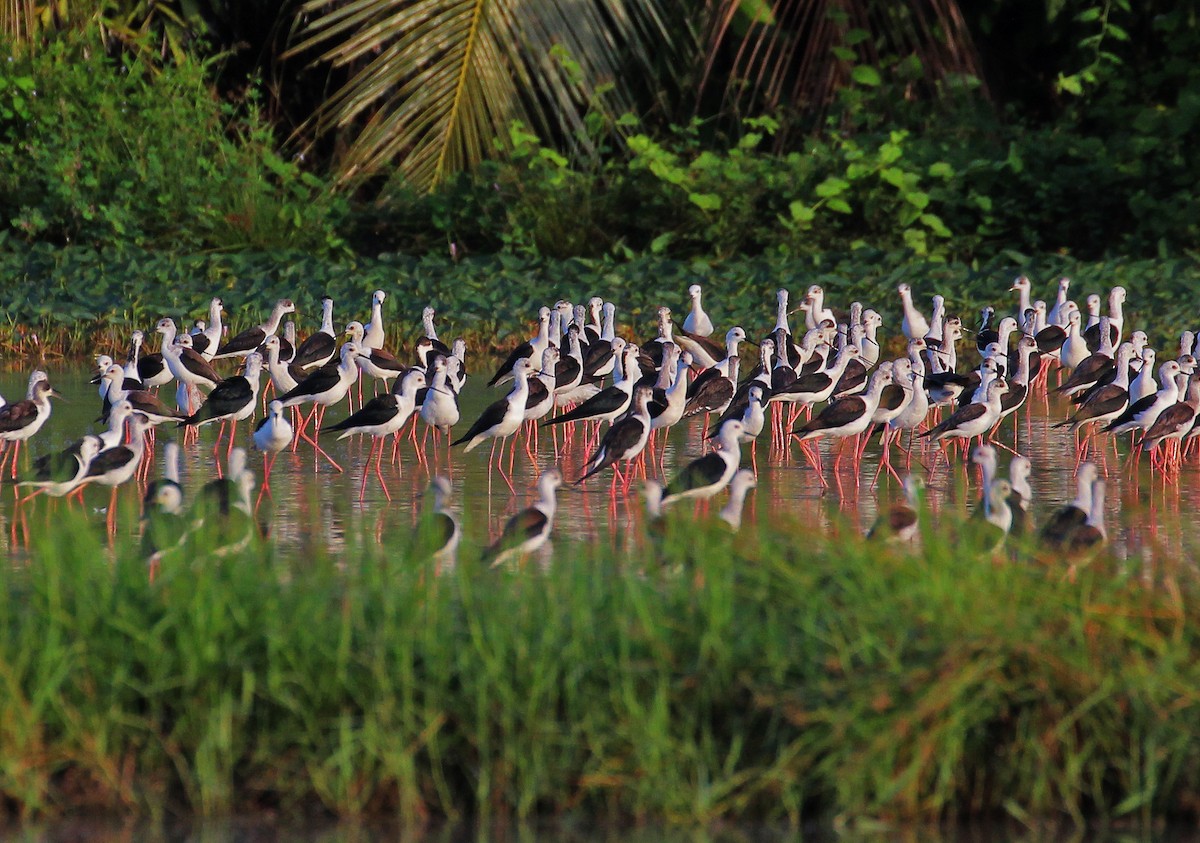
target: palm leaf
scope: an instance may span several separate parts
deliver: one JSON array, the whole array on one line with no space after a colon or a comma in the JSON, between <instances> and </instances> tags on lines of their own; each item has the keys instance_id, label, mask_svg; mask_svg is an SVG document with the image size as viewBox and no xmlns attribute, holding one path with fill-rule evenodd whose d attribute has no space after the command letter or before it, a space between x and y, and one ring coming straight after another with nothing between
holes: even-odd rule
<instances>
[{"instance_id":1,"label":"palm leaf","mask_svg":"<svg viewBox=\"0 0 1200 843\"><path fill-rule=\"evenodd\" d=\"M0 0L0 32L7 41L16 44L31 43L39 29L37 8L33 0Z\"/></svg>"},{"instance_id":2,"label":"palm leaf","mask_svg":"<svg viewBox=\"0 0 1200 843\"><path fill-rule=\"evenodd\" d=\"M590 144L582 120L589 107L599 107L611 115L631 106L634 98L622 83L655 64L656 53L671 45L677 28L667 25L667 0L356 0L330 6L327 0L313 0L302 7L301 16L316 15L303 29L291 54L319 50L316 60L349 70L351 78L322 105L314 119L318 131L350 131L353 140L337 165L342 181L353 182L398 168L402 181L426 189L495 153L497 140L503 147L513 120L523 121L542 137L553 138L586 153ZM601 101L604 83L615 83L610 93Z\"/></svg>"}]
</instances>

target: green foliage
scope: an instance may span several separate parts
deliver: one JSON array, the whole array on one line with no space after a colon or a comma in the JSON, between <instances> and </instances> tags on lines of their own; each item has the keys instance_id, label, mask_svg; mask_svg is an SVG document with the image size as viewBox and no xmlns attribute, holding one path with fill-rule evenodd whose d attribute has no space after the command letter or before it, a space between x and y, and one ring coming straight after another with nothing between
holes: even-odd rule
<instances>
[{"instance_id":1,"label":"green foliage","mask_svg":"<svg viewBox=\"0 0 1200 843\"><path fill-rule=\"evenodd\" d=\"M1125 61L1111 49L1114 42L1126 42L1130 40L1130 34L1113 19L1115 14L1132 15L1130 0L1105 0L1100 4L1086 6L1073 17L1077 24L1096 28L1079 39L1078 47L1088 58L1088 63L1075 72L1068 73L1060 71L1055 84L1056 91L1078 97L1083 95L1086 88L1095 86L1107 75L1119 71Z\"/></svg>"},{"instance_id":2,"label":"green foliage","mask_svg":"<svg viewBox=\"0 0 1200 843\"><path fill-rule=\"evenodd\" d=\"M1078 299L1120 283L1128 289L1130 318L1160 347L1176 342L1178 326L1194 322L1193 293L1200 281L1200 265L1192 258L1084 262L1068 256L1031 256L1009 249L988 262L974 265L865 248L839 253L799 256L772 255L723 261L679 260L664 256L554 260L534 255L385 255L341 261L324 260L298 252L242 252L230 254L181 254L126 249L121 254L44 246L0 253L0 293L6 305L0 343L11 356L52 350L81 357L95 353L97 346L122 349L132 328L148 329L164 314L187 322L205 315L210 296L221 295L234 330L260 322L272 302L288 296L300 305L296 318L302 332L317 327L319 296L331 294L343 315L366 309L372 290L382 289L392 295L388 306L392 348L409 348L419 330L422 307L432 304L449 335L467 337L473 352L509 347L530 329L522 320L540 306L566 296L579 303L597 294L616 303L619 323L633 337L653 332L656 308L665 303L685 307L687 286L703 283L708 307L718 325L742 325L752 337L766 334L774 324L774 294L781 286L797 293L814 283L825 287L833 301L866 301L894 325L900 322L896 285L908 282L919 295L943 294L949 311L969 322L985 303L1004 309L1010 280L1022 273L1033 278L1042 298L1051 298L1058 276L1071 276ZM40 349L30 343L34 333L42 340Z\"/></svg>"},{"instance_id":3,"label":"green foliage","mask_svg":"<svg viewBox=\"0 0 1200 843\"><path fill-rule=\"evenodd\" d=\"M17 56L0 66L0 237L104 245L115 243L188 249L294 247L320 252L340 247L335 229L344 201L333 197L319 179L277 153L270 126L261 117L252 98L238 105L216 101L206 82L208 69L190 60L156 71L133 57L116 64L81 40L62 38L34 56Z\"/></svg>"},{"instance_id":4,"label":"green foliage","mask_svg":"<svg viewBox=\"0 0 1200 843\"><path fill-rule=\"evenodd\" d=\"M884 248L902 244L918 256L945 257L947 244L929 240L931 236L944 240L951 238L951 232L930 206L932 196L924 189L926 176L947 182L954 177L954 169L944 161L931 162L922 172L905 155L911 145L908 132L895 131L879 141L868 139L866 145L852 137L832 136L827 154L846 163L843 170L825 177L813 190L817 200L810 203L797 199L789 205L790 220L784 220L796 234L807 235L820 226L819 215L823 209L844 215L856 215L858 226L844 226L845 236L861 235L855 245L868 241ZM884 239L889 232L900 234L901 243L896 244Z\"/></svg>"},{"instance_id":5,"label":"green foliage","mask_svg":"<svg viewBox=\"0 0 1200 843\"><path fill-rule=\"evenodd\" d=\"M119 811L224 814L266 803L286 813L318 805L341 817L385 814L411 825L436 817L529 820L548 815L697 824L736 820L992 817L1005 811L1020 818L1157 816L1194 810L1200 779L1194 760L1200 747L1195 584L1184 557L1158 559L1155 582L1099 558L1070 583L1058 564L1012 564L980 558L939 538L956 516L943 512L920 553L868 545L848 530L796 542L793 523L768 524L737 536L677 512L660 545L639 541L622 551L561 541L546 571L484 569L466 542L457 569L440 575L420 554L410 525L375 539L368 524L346 532L341 550L294 553L269 543L221 558L196 549L165 556L152 583L136 550L119 540L114 552L76 512L60 512L60 529L39 532L28 563L0 568L0 797L25 815L81 807ZM44 498L29 519L40 523Z\"/></svg>"},{"instance_id":6,"label":"green foliage","mask_svg":"<svg viewBox=\"0 0 1200 843\"><path fill-rule=\"evenodd\" d=\"M698 121L677 130L667 143L659 143L646 134L634 134L626 138L629 151L629 179L648 196L640 208L639 223L675 221L675 228L649 229L637 239L649 238L651 251L663 251L669 243L688 252L705 250L720 258L758 249L778 237L782 230L773 233L773 213L803 184L810 171L799 156L792 156L784 163L759 148L778 130L778 122L769 118L747 121L746 132L724 150L707 148L701 139L701 125ZM653 176L657 184L638 176Z\"/></svg>"},{"instance_id":7,"label":"green foliage","mask_svg":"<svg viewBox=\"0 0 1200 843\"><path fill-rule=\"evenodd\" d=\"M1125 0L1068 0L1037 13L1040 28L1023 27L1001 58L1044 56L1039 90L1052 101L1038 112L1025 99L1004 110L985 98L1006 80L939 73L935 86L917 54L893 54L850 18L831 54L850 80L829 101L729 123L727 116L706 115L672 127L657 110L610 119L613 84L595 86L557 131L539 122L503 122L471 143L505 149L508 157L444 179L433 192L412 188L379 198L371 189L404 182L391 170L353 196L333 193L327 183L281 149L251 86L230 103L210 91L221 62L183 58L152 69L136 50L119 62L107 58L83 35L64 34L35 56L15 55L0 71L0 241L71 243L99 248L300 250L323 255L348 247L365 257L394 252L461 257L503 252L527 258L726 260L738 255L801 258L865 248L977 265L988 265L1006 248L1033 255L1064 252L1086 260L1192 255L1200 244L1200 148L1192 140L1200 129L1200 16L1191 7L1153 0L1146 15L1132 15ZM549 55L567 91L587 72L582 57L558 44ZM984 3L970 9L977 38L1006 39L996 30L1001 10ZM750 3L737 13L746 25L788 28ZM1081 95L1052 91L1058 77L1075 79ZM319 147L307 147L314 167L326 165ZM132 2L122 9L136 17L150 7ZM162 15L175 5L151 4Z\"/></svg>"}]
</instances>

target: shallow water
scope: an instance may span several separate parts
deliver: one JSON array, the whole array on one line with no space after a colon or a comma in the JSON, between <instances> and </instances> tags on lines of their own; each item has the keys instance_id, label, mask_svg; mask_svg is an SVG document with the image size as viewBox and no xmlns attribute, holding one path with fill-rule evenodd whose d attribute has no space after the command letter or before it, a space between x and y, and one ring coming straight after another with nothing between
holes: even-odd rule
<instances>
[{"instance_id":1,"label":"shallow water","mask_svg":"<svg viewBox=\"0 0 1200 843\"><path fill-rule=\"evenodd\" d=\"M415 520L431 471L445 473L453 481L456 508L462 513L467 544L485 542L500 529L505 518L529 502L537 474L551 464L561 465L569 484L579 477L587 452L579 433L568 443L562 431L540 430L537 449L527 453L523 437L516 447L511 492L502 474L488 468L489 448L486 444L469 453L434 446L432 436L421 450L424 424L418 422L416 443L406 435L399 444L397 463L383 459L383 476L393 499L389 503L373 474L361 486L371 444L369 438L321 439L324 448L345 471L337 471L306 444L280 455L272 476L272 497L263 499L272 533L278 541L300 548L323 545L336 551L350 529L364 523L378 530ZM822 441L823 467L829 486L823 489L816 473L794 442L784 449L772 448L767 431L756 445L758 485L747 503L746 523L784 517L813 531L846 526L866 530L874 520L879 504L900 496L898 484L884 473L876 487L872 483L880 460L878 442L869 443L857 473L846 458L837 476L832 471L835 442ZM1105 461L1109 483L1107 503L1110 542L1116 555L1141 565L1151 565L1157 546L1176 553L1194 542L1200 505L1200 473L1193 461L1169 481L1152 475L1145 459L1136 474L1124 464L1129 445L1124 441L1118 458L1109 448ZM996 441L1032 457L1036 520L1074 496L1074 435L1050 426L1067 412L1065 401L1037 401L1005 423ZM638 480L627 491L613 487L609 471L560 494L556 534L580 540L626 542L636 533L625 528L639 519L643 512ZM54 402L53 416L27 449L36 454L47 453L100 426L94 421L101 406L96 387L88 383L92 370L77 366L47 367L53 384L68 400ZM949 470L944 461L928 483L930 501L936 512L972 510L979 496L977 472L954 457ZM651 465L649 474L670 477L681 466L703 452L704 421L698 416L679 425L666 440L661 470ZM226 450L215 453L216 425L203 427L199 441L183 448L183 482L188 493L212 477ZM490 366L475 360L476 373L462 395L462 432L487 404L504 394L505 389L487 389L479 372ZM0 394L17 399L24 390L28 369L0 373ZM92 488L85 493L85 504L101 519L109 499L108 489ZM912 466L921 475L934 461L935 451L919 441ZM137 507L140 490L122 488L117 507ZM0 506L6 529L14 504L7 494ZM241 424L236 443L248 446L250 425ZM345 418L345 406L329 410L327 423ZM159 429L159 441L181 435L169 425ZM905 455L896 449L892 461L903 474ZM261 456L253 453L250 465L262 476ZM155 455L154 477L161 472L161 448ZM1007 453L1000 451L1001 475L1006 473ZM751 464L750 448L743 447L743 464ZM10 529L3 530L3 541L11 542Z\"/></svg>"}]
</instances>

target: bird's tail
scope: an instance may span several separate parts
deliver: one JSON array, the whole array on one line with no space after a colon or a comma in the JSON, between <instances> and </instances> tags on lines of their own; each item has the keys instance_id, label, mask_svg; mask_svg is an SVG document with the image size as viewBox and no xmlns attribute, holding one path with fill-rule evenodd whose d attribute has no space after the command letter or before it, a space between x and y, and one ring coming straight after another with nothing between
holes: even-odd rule
<instances>
[{"instance_id":1,"label":"bird's tail","mask_svg":"<svg viewBox=\"0 0 1200 843\"><path fill-rule=\"evenodd\" d=\"M580 405L567 413L560 414L542 423L541 427L553 426L582 418L588 418L590 413L579 413L584 405Z\"/></svg>"}]
</instances>

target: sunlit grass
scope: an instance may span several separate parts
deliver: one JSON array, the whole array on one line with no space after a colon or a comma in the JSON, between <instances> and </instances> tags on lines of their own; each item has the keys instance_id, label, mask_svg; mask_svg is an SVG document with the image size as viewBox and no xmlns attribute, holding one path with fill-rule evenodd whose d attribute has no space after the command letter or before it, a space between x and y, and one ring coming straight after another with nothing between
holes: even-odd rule
<instances>
[{"instance_id":1,"label":"sunlit grass","mask_svg":"<svg viewBox=\"0 0 1200 843\"><path fill-rule=\"evenodd\" d=\"M735 538L717 527L673 522L661 542L636 541L634 551L560 542L548 568L483 570L466 547L456 570L437 573L410 535L350 535L344 551L283 558L265 544L221 559L201 552L206 541L166 558L153 582L133 547L110 549L92 526L67 519L37 539L28 562L4 568L0 606L0 794L11 811L36 814L85 807L153 815L167 808L210 815L265 806L321 806L335 816L388 815L413 824L431 818L506 820L575 813L606 819L702 823L720 819L797 820L803 816L935 819L1006 811L1019 817L1194 814L1200 790L1196 617L1191 576L1165 574L1148 584L1099 557L1071 582L1061 565L971 555L929 529L921 552L806 534L804 524L775 524Z\"/></svg>"}]
</instances>

